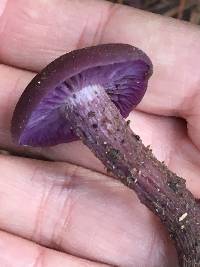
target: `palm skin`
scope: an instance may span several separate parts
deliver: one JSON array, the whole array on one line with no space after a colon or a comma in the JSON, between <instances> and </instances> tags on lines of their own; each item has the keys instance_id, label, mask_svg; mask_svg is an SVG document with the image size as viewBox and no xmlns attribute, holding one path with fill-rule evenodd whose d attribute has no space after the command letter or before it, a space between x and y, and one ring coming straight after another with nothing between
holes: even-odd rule
<instances>
[{"instance_id":1,"label":"palm skin","mask_svg":"<svg viewBox=\"0 0 200 267\"><path fill-rule=\"evenodd\" d=\"M199 136L199 92L200 80L199 69L200 55L199 51L200 33L197 27L130 8L102 1L88 0L83 1L57 0L10 0L6 1L0 0L0 87L0 147L13 152L20 156L1 155L0 159L0 236L0 266L18 267L37 266L47 267L56 266L68 266L73 267L88 266L158 267L177 267L176 252L165 230L157 218L141 204L134 193L112 178L107 177L103 166L80 141L54 147L33 149L14 146L10 137L9 127L14 107L26 85L37 72L53 59L62 54L73 49L100 43L117 42L130 43L143 49L152 59L154 66L154 73L150 81L148 92L136 111L130 114L131 128L140 135L145 145L151 145L154 153L159 159L165 161L169 168L187 180L187 185L196 197L200 196L199 175L200 171ZM53 163L42 159L53 159ZM28 155L30 159L22 157Z\"/></svg>"}]
</instances>

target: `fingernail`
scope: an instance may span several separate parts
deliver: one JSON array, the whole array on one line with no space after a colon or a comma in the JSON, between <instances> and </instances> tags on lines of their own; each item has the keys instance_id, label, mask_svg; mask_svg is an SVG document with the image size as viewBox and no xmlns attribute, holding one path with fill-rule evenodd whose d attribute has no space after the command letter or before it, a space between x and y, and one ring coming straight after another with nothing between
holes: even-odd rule
<instances>
[{"instance_id":1,"label":"fingernail","mask_svg":"<svg viewBox=\"0 0 200 267\"><path fill-rule=\"evenodd\" d=\"M7 2L7 0L0 0L0 18L3 13L5 9Z\"/></svg>"}]
</instances>

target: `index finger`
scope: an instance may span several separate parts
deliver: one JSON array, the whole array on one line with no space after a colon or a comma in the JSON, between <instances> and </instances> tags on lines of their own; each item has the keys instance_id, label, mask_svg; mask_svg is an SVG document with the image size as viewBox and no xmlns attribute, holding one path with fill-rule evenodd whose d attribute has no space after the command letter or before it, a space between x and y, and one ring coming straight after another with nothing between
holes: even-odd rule
<instances>
[{"instance_id":1,"label":"index finger","mask_svg":"<svg viewBox=\"0 0 200 267\"><path fill-rule=\"evenodd\" d=\"M88 0L82 1L56 0L44 1L40 0L34 1L28 0L8 0L3 13L0 19L0 62L35 71L38 71L53 59L62 54L73 49L108 42L119 42L128 43L140 47L149 55L153 62L155 70L146 96L140 107L145 111L167 115L173 115L182 112L190 108L184 99L189 96L193 97L198 89L199 79L198 63L200 60L199 45L200 39L200 32L197 27L153 14L103 1Z\"/></svg>"}]
</instances>

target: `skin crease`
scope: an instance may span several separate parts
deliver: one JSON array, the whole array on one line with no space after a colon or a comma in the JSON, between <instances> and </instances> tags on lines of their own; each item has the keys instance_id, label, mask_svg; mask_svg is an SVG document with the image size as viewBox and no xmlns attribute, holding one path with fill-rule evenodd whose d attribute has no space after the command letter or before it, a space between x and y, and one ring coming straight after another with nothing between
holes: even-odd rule
<instances>
[{"instance_id":1,"label":"skin crease","mask_svg":"<svg viewBox=\"0 0 200 267\"><path fill-rule=\"evenodd\" d=\"M0 265L12 267L39 266L45 267L69 265L74 266L83 266L166 267L177 267L176 255L173 246L159 221L140 203L134 193L116 181L99 173L106 172L100 162L79 142L41 149L20 148L13 145L10 138L9 129L11 117L16 103L23 90L34 74L59 55L74 49L99 43L116 42L130 43L143 49L152 59L154 66L154 74L150 81L149 87L146 95L136 111L130 114L131 126L141 137L146 145L150 144L157 158L165 161L169 168L187 180L187 185L196 197L200 196L199 168L200 164L199 141L199 87L200 83L199 68L200 55L199 51L200 33L198 27L126 7L102 1L88 0L36 0L9 0L0 14L0 80L1 87L0 94L0 146L22 155L25 153L34 158L41 156L57 161L53 163L20 157L0 156L0 227L2 231L0 235ZM186 120L175 118L169 116L179 116ZM62 254L56 250L63 250ZM22 258L21 251L25 251Z\"/></svg>"}]
</instances>

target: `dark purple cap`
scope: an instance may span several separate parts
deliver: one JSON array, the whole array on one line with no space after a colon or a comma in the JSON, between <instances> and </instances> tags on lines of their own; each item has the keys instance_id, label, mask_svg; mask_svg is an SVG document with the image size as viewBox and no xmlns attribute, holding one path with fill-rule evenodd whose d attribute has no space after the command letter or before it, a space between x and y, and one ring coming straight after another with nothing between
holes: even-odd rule
<instances>
[{"instance_id":1,"label":"dark purple cap","mask_svg":"<svg viewBox=\"0 0 200 267\"><path fill-rule=\"evenodd\" d=\"M18 102L15 109L12 120L11 130L13 138L16 143L21 145L40 146L50 146L78 139L71 130L70 122L66 118L64 112L69 97L73 97L74 90L79 91L83 88L89 85L99 85L103 86L113 102L119 109L123 117L127 117L132 109L140 102L144 95L147 87L148 80L152 73L152 63L145 53L138 49L130 45L124 44L105 44L72 51L62 56L52 62L38 74L34 78L29 84L23 93Z\"/></svg>"}]
</instances>

